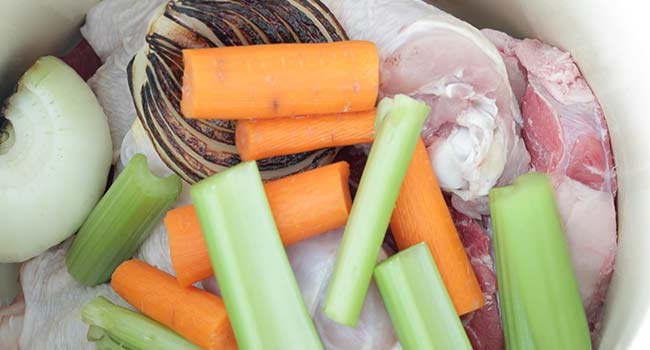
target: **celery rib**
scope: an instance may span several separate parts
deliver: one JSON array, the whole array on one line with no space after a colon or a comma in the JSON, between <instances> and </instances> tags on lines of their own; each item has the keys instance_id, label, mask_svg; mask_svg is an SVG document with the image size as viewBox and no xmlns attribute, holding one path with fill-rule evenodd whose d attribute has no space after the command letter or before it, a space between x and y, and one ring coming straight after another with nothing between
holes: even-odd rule
<instances>
[{"instance_id":1,"label":"celery rib","mask_svg":"<svg viewBox=\"0 0 650 350\"><path fill-rule=\"evenodd\" d=\"M180 350L201 349L199 347L186 340L171 330L143 315L113 304L105 298L100 296L86 304L82 311L82 320L89 325L88 340L96 343L98 349L123 350Z\"/></svg>"},{"instance_id":2,"label":"celery rib","mask_svg":"<svg viewBox=\"0 0 650 350\"><path fill-rule=\"evenodd\" d=\"M353 328L356 324L365 299L383 237L387 229L391 215L423 124L429 112L430 108L424 104L404 95L398 95L393 99L383 99L378 107L378 120L380 124L365 167L338 253L334 271L327 292L323 311L330 319Z\"/></svg>"},{"instance_id":3,"label":"celery rib","mask_svg":"<svg viewBox=\"0 0 650 350\"><path fill-rule=\"evenodd\" d=\"M134 156L83 224L68 253L66 260L68 271L77 281L85 285L92 286L106 282L119 264L133 256L137 249L150 233L153 226L171 206L180 194L181 188L181 181L175 174L161 179L150 172L145 155L139 154Z\"/></svg>"},{"instance_id":4,"label":"celery rib","mask_svg":"<svg viewBox=\"0 0 650 350\"><path fill-rule=\"evenodd\" d=\"M500 301L507 349L531 349L584 350L591 349L590 334L576 279L562 227L552 187L548 176L537 172L521 176L510 186L494 189L490 193L490 207L494 231Z\"/></svg>"},{"instance_id":5,"label":"celery rib","mask_svg":"<svg viewBox=\"0 0 650 350\"><path fill-rule=\"evenodd\" d=\"M425 243L420 243L400 252L381 263L375 269L374 276L381 295L402 346L406 350L428 349L433 350L466 350L471 349L471 345L429 250Z\"/></svg>"},{"instance_id":6,"label":"celery rib","mask_svg":"<svg viewBox=\"0 0 650 350\"><path fill-rule=\"evenodd\" d=\"M275 225L257 166L255 162L245 162L197 183L192 187L191 194L202 229L213 267L237 342L241 349L268 349L301 350L322 349L322 345L306 307Z\"/></svg>"}]
</instances>

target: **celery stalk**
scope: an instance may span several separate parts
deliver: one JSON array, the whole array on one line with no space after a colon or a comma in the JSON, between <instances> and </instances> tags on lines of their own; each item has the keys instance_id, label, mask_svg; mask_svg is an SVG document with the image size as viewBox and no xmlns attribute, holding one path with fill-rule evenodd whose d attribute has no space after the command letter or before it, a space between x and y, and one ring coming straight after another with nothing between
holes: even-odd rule
<instances>
[{"instance_id":1,"label":"celery stalk","mask_svg":"<svg viewBox=\"0 0 650 350\"><path fill-rule=\"evenodd\" d=\"M375 268L374 275L377 285L402 346L406 350L428 349L433 350L466 350L471 349L471 345L429 250L425 243L420 243L405 250L393 256L381 263Z\"/></svg>"},{"instance_id":2,"label":"celery stalk","mask_svg":"<svg viewBox=\"0 0 650 350\"><path fill-rule=\"evenodd\" d=\"M490 207L494 232L500 300L507 345L508 349L591 349L590 334L575 275L571 262L550 180L545 174L532 173L521 176L510 186L494 189L490 193Z\"/></svg>"},{"instance_id":3,"label":"celery stalk","mask_svg":"<svg viewBox=\"0 0 650 350\"><path fill-rule=\"evenodd\" d=\"M85 305L82 311L82 320L90 326L87 340L97 342L100 350L100 345L105 349L152 350L178 350L201 349L199 347L186 340L171 330L143 315L113 304L104 297L98 297Z\"/></svg>"},{"instance_id":4,"label":"celery stalk","mask_svg":"<svg viewBox=\"0 0 650 350\"><path fill-rule=\"evenodd\" d=\"M299 350L322 349L322 345L305 305L277 230L266 196L260 175L255 162L245 162L212 176L194 185L190 191L202 229L215 273L238 345L242 349L268 349Z\"/></svg>"},{"instance_id":5,"label":"celery stalk","mask_svg":"<svg viewBox=\"0 0 650 350\"><path fill-rule=\"evenodd\" d=\"M381 121L365 167L338 253L334 271L327 292L323 312L332 320L351 327L355 327L364 302L382 241L388 226L391 215L424 121L429 113L430 108L424 104L404 95L397 95L393 100L385 99L380 102L378 117Z\"/></svg>"},{"instance_id":6,"label":"celery stalk","mask_svg":"<svg viewBox=\"0 0 650 350\"><path fill-rule=\"evenodd\" d=\"M96 326L91 325L88 332L87 336L87 340L91 342L95 343L96 350L134 350L125 347L114 340L101 328Z\"/></svg>"},{"instance_id":7,"label":"celery stalk","mask_svg":"<svg viewBox=\"0 0 650 350\"><path fill-rule=\"evenodd\" d=\"M139 154L134 156L83 224L68 253L66 261L69 273L80 283L91 286L107 282L118 265L132 256L151 231L154 224L158 222L164 213L174 203L181 191L181 181L175 174L162 179L153 175L147 166L147 158L143 155Z\"/></svg>"}]
</instances>

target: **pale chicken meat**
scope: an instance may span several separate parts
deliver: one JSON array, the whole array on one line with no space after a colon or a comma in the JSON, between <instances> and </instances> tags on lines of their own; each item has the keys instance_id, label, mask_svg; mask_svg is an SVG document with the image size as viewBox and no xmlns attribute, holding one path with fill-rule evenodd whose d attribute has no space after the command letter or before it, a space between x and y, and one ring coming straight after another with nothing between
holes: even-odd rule
<instances>
[{"instance_id":1,"label":"pale chicken meat","mask_svg":"<svg viewBox=\"0 0 650 350\"><path fill-rule=\"evenodd\" d=\"M519 40L504 33L492 30L483 30L484 34L496 45L509 68L511 84L517 87L524 123L523 134L526 145L530 152L534 169L550 174L553 179L557 200L581 294L594 337L599 329L603 305L614 265L617 237L615 200L617 185L614 163L607 126L602 109L569 53L536 40L529 39Z\"/></svg>"},{"instance_id":2,"label":"pale chicken meat","mask_svg":"<svg viewBox=\"0 0 650 350\"><path fill-rule=\"evenodd\" d=\"M352 328L337 323L324 316L322 309L327 285L333 271L339 245L343 234L343 229L338 229L295 244L287 248L287 254L305 301L306 305L314 320L315 325L326 350L389 350L396 349L397 340L393 327L378 290L373 281L370 286L357 326ZM384 260L388 255L383 248L379 255L379 260Z\"/></svg>"},{"instance_id":3,"label":"pale chicken meat","mask_svg":"<svg viewBox=\"0 0 650 350\"><path fill-rule=\"evenodd\" d=\"M488 214L486 196L493 186L507 183L528 170L530 158L520 136L521 119L517 102L510 87L506 68L498 51L476 28L420 0L326 0L325 2L340 22L351 39L372 41L377 45L380 56L380 95L407 94L427 103L432 109L422 133L441 187L454 195L453 203L456 208L473 217Z\"/></svg>"},{"instance_id":4,"label":"pale chicken meat","mask_svg":"<svg viewBox=\"0 0 650 350\"><path fill-rule=\"evenodd\" d=\"M145 34L148 29L149 19L158 8L166 2L165 0L113 0L101 2L87 13L87 22L81 29L81 33L104 63L88 82L101 104L107 116L113 142L116 161L119 152L119 148L125 135L130 128L137 115L130 93L127 74L127 65L134 55L145 43Z\"/></svg>"},{"instance_id":5,"label":"pale chicken meat","mask_svg":"<svg viewBox=\"0 0 650 350\"><path fill-rule=\"evenodd\" d=\"M19 350L19 342L23 327L25 308L25 303L23 294L19 294L12 304L0 307L0 349L5 350Z\"/></svg>"},{"instance_id":6,"label":"pale chicken meat","mask_svg":"<svg viewBox=\"0 0 650 350\"><path fill-rule=\"evenodd\" d=\"M94 287L85 287L76 282L67 272L65 257L71 241L69 240L64 243L23 264L20 274L21 284L24 294L24 299L19 299L10 306L0 309L0 349L41 350L77 350L94 349L94 345L86 340L88 326L83 323L80 316L84 304L98 296L104 296L118 305L132 308L112 290L109 284L104 284ZM151 239L139 250L138 257L164 270L171 271L165 232L159 232L157 238ZM165 238L164 244L157 242Z\"/></svg>"},{"instance_id":7,"label":"pale chicken meat","mask_svg":"<svg viewBox=\"0 0 650 350\"><path fill-rule=\"evenodd\" d=\"M371 283L357 326L352 328L336 323L325 316L322 311L322 305L324 301L325 292L334 267L337 252L343 233L343 229L337 229L294 244L287 248L287 254L306 306L313 319L325 350L399 350L399 344L390 319L375 283ZM220 291L214 277L203 281L202 286L208 291L220 296ZM387 258L389 248L382 248L379 255L379 262Z\"/></svg>"},{"instance_id":8,"label":"pale chicken meat","mask_svg":"<svg viewBox=\"0 0 650 350\"><path fill-rule=\"evenodd\" d=\"M85 287L80 285L68 274L65 261L65 256L69 242L62 245L55 247L24 264L21 270L21 282L25 300L25 310L19 344L20 350L82 350L95 348L85 339L89 327L81 321L80 314L84 304L97 296L104 296L116 303L126 307L126 303L117 296L108 285L102 285L95 287Z\"/></svg>"}]
</instances>

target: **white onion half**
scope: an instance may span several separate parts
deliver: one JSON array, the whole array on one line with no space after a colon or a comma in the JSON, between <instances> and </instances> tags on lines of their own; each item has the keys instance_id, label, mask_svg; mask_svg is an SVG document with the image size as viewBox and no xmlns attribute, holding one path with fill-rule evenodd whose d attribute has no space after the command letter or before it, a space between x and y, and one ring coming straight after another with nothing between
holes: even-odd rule
<instances>
[{"instance_id":1,"label":"white onion half","mask_svg":"<svg viewBox=\"0 0 650 350\"><path fill-rule=\"evenodd\" d=\"M111 162L111 139L105 114L89 87L75 71L60 60L53 57L45 57L40 59L27 71L18 84L16 93L10 97L3 112L4 118L0 127L0 215L2 222L0 233L0 262L21 262L37 255L73 234L81 225L104 191Z\"/></svg>"}]
</instances>

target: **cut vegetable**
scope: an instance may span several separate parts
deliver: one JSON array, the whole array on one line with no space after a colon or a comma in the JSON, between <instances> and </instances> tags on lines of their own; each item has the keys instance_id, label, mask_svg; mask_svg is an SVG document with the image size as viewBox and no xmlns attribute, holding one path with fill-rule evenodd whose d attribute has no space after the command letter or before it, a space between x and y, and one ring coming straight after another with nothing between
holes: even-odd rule
<instances>
[{"instance_id":1,"label":"cut vegetable","mask_svg":"<svg viewBox=\"0 0 650 350\"><path fill-rule=\"evenodd\" d=\"M253 45L264 45L273 43L326 42L349 40L343 29L329 9L319 0L281 1L166 1L164 6L152 19L148 26L147 45L143 45L128 66L129 85L140 123L145 130L144 136L148 137L164 163L184 180L191 184L241 162L235 148L235 123L220 120L200 121L188 121L181 115L179 99L182 94L183 62L182 50L187 48ZM258 163L263 180L275 179L331 163L337 152L332 148L268 159Z\"/></svg>"},{"instance_id":2,"label":"cut vegetable","mask_svg":"<svg viewBox=\"0 0 650 350\"><path fill-rule=\"evenodd\" d=\"M257 160L273 156L286 155L325 148L370 143L374 137L375 110L363 112L281 118L262 120L242 120L237 123L236 132L236 144L238 152L243 160Z\"/></svg>"},{"instance_id":3,"label":"cut vegetable","mask_svg":"<svg viewBox=\"0 0 650 350\"><path fill-rule=\"evenodd\" d=\"M183 50L184 71L181 110L186 118L231 119L270 118L303 115L366 111L373 108L377 99L379 83L379 60L376 45L360 40L330 43L251 45L247 46Z\"/></svg>"},{"instance_id":4,"label":"cut vegetable","mask_svg":"<svg viewBox=\"0 0 650 350\"><path fill-rule=\"evenodd\" d=\"M194 287L184 288L177 283L174 277L139 260L131 260L123 263L117 268L112 277L111 286L120 296L147 316L161 323L206 350L236 350L237 346L228 318L224 304L220 298L210 293Z\"/></svg>"},{"instance_id":5,"label":"cut vegetable","mask_svg":"<svg viewBox=\"0 0 650 350\"><path fill-rule=\"evenodd\" d=\"M351 200L348 183L349 173L349 165L345 162L340 162L266 183L265 188L267 196L279 233L285 246L343 226L347 222L351 205ZM193 206L187 206L169 211L164 219L168 233L171 258L178 282L184 287L212 276L213 272L208 252L197 216Z\"/></svg>"},{"instance_id":6,"label":"cut vegetable","mask_svg":"<svg viewBox=\"0 0 650 350\"><path fill-rule=\"evenodd\" d=\"M191 192L211 259L237 341L241 349L261 349L306 350L323 348L310 316L306 308L277 231L256 164L252 162L245 162L193 185Z\"/></svg>"},{"instance_id":7,"label":"cut vegetable","mask_svg":"<svg viewBox=\"0 0 650 350\"><path fill-rule=\"evenodd\" d=\"M419 137L420 131L429 111L426 105L404 95L397 95L392 99L385 99L380 102L378 118L381 121L365 167L337 257L335 268L328 289L323 311L330 319L349 326L355 326L365 298L380 247L382 242L406 172Z\"/></svg>"},{"instance_id":8,"label":"cut vegetable","mask_svg":"<svg viewBox=\"0 0 650 350\"><path fill-rule=\"evenodd\" d=\"M406 350L428 349L433 350L471 350L471 345L458 315L443 282L426 243L419 243L389 258L377 266L374 272L375 280L381 294L402 346Z\"/></svg>"},{"instance_id":9,"label":"cut vegetable","mask_svg":"<svg viewBox=\"0 0 650 350\"><path fill-rule=\"evenodd\" d=\"M22 262L39 254L64 240L77 231L101 196L105 189L112 156L112 146L106 116L89 87L73 70L59 59L52 57L42 57L23 75L16 88L16 93L7 100L6 105L0 112L0 240L0 263Z\"/></svg>"},{"instance_id":10,"label":"cut vegetable","mask_svg":"<svg viewBox=\"0 0 650 350\"><path fill-rule=\"evenodd\" d=\"M174 202L181 192L181 181L175 174L165 178L158 178L148 170L146 156L139 154L134 156L83 224L68 253L66 260L68 271L77 281L85 285L92 286L106 282L119 264L132 257L139 246L149 234L153 226Z\"/></svg>"},{"instance_id":11,"label":"cut vegetable","mask_svg":"<svg viewBox=\"0 0 650 350\"><path fill-rule=\"evenodd\" d=\"M134 350L181 350L200 349L199 347L191 343L164 326L142 315L122 307L113 304L105 298L100 296L85 305L82 311L82 320L90 326L87 340L99 342L98 349L114 349L119 350L123 349Z\"/></svg>"},{"instance_id":12,"label":"cut vegetable","mask_svg":"<svg viewBox=\"0 0 650 350\"><path fill-rule=\"evenodd\" d=\"M282 241L286 246L322 233L344 226L348 219L352 203L348 182L350 171L348 163L343 161L309 171L266 183L265 188L269 204Z\"/></svg>"},{"instance_id":13,"label":"cut vegetable","mask_svg":"<svg viewBox=\"0 0 650 350\"><path fill-rule=\"evenodd\" d=\"M418 141L391 218L391 230L399 249L402 250L424 241L428 246L435 260L438 269L456 309L460 316L483 306L484 300L481 289L454 224L431 165L425 145L421 139Z\"/></svg>"},{"instance_id":14,"label":"cut vegetable","mask_svg":"<svg viewBox=\"0 0 650 350\"><path fill-rule=\"evenodd\" d=\"M506 339L506 348L511 349L591 349L590 334L575 275L571 262L550 180L545 174L531 173L519 177L512 186L493 189L490 193L490 207L494 231L499 297Z\"/></svg>"}]
</instances>

